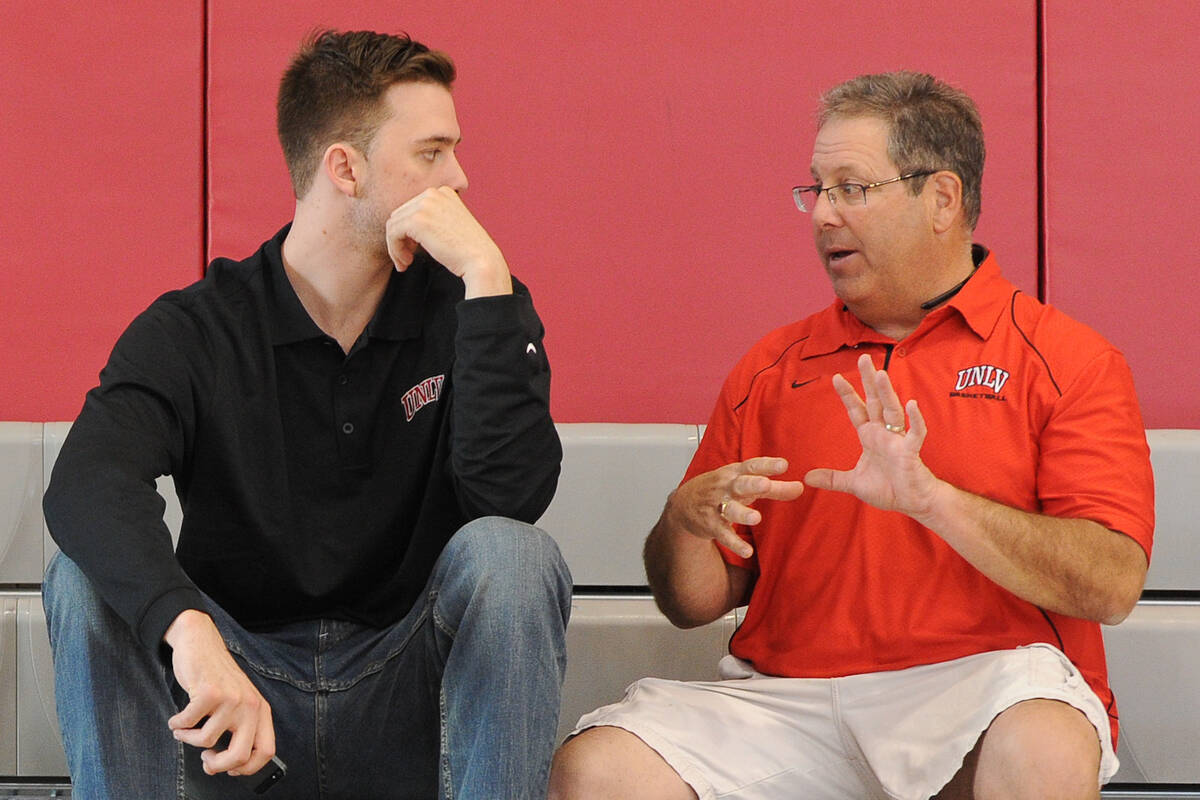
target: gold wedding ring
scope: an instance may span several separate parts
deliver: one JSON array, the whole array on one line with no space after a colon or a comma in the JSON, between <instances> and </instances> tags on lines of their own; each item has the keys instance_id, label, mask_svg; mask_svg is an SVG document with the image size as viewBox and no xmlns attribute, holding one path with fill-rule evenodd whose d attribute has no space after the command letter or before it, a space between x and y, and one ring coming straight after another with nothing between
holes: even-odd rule
<instances>
[{"instance_id":1,"label":"gold wedding ring","mask_svg":"<svg viewBox=\"0 0 1200 800\"><path fill-rule=\"evenodd\" d=\"M885 422L884 426L886 430L893 433L904 434L905 432L905 427L903 424L899 425L895 425Z\"/></svg>"}]
</instances>

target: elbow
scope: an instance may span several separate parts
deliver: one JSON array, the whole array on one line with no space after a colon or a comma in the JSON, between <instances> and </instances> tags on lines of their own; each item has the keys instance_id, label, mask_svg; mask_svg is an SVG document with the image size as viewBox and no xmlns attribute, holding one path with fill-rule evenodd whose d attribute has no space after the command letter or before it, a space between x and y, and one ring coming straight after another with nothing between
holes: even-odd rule
<instances>
[{"instance_id":1,"label":"elbow","mask_svg":"<svg viewBox=\"0 0 1200 800\"><path fill-rule=\"evenodd\" d=\"M59 533L67 528L71 508L79 505L72 496L70 482L61 480L52 480L46 489L42 501L42 507L43 515L50 537L60 549L64 549L64 543Z\"/></svg>"},{"instance_id":2,"label":"elbow","mask_svg":"<svg viewBox=\"0 0 1200 800\"><path fill-rule=\"evenodd\" d=\"M1118 625L1124 621L1132 611L1133 605L1125 608L1119 609L1107 616L1103 617L1098 621L1105 626L1114 626Z\"/></svg>"},{"instance_id":3,"label":"elbow","mask_svg":"<svg viewBox=\"0 0 1200 800\"><path fill-rule=\"evenodd\" d=\"M1145 580L1146 571L1144 568L1115 581L1112 586L1096 616L1096 620L1106 625L1117 625L1127 618L1140 600Z\"/></svg>"},{"instance_id":4,"label":"elbow","mask_svg":"<svg viewBox=\"0 0 1200 800\"><path fill-rule=\"evenodd\" d=\"M546 470L539 481L532 477L522 484L512 480L465 480L460 477L456 483L456 492L461 510L469 520L485 516L499 516L535 525L548 508L555 495L559 476L559 468L556 463L552 470Z\"/></svg>"},{"instance_id":5,"label":"elbow","mask_svg":"<svg viewBox=\"0 0 1200 800\"><path fill-rule=\"evenodd\" d=\"M675 628L686 629L698 628L718 620L732 609L732 606L723 605L718 598L709 594L681 591L662 576L647 571L648 583L657 608Z\"/></svg>"},{"instance_id":6,"label":"elbow","mask_svg":"<svg viewBox=\"0 0 1200 800\"><path fill-rule=\"evenodd\" d=\"M698 614L693 610L683 608L677 605L666 603L655 594L656 604L660 611L674 627L684 630L698 628L710 623L721 617L723 612L714 615Z\"/></svg>"},{"instance_id":7,"label":"elbow","mask_svg":"<svg viewBox=\"0 0 1200 800\"><path fill-rule=\"evenodd\" d=\"M1113 626L1121 623L1127 618L1136 606L1141 595L1142 581L1138 581L1136 585L1112 592L1105 605L1098 616L1098 621L1106 625Z\"/></svg>"},{"instance_id":8,"label":"elbow","mask_svg":"<svg viewBox=\"0 0 1200 800\"><path fill-rule=\"evenodd\" d=\"M1124 549L1124 554L1116 564L1107 583L1103 601L1094 619L1106 625L1117 625L1126 619L1136 606L1141 597L1149 567L1148 555L1134 539L1121 534L1117 541L1121 543Z\"/></svg>"}]
</instances>

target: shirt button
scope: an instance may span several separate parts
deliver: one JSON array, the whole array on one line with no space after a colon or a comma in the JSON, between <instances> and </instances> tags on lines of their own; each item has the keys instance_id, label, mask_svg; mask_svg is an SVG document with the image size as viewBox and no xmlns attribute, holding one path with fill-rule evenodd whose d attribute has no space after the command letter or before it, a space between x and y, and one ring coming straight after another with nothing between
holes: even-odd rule
<instances>
[{"instance_id":1,"label":"shirt button","mask_svg":"<svg viewBox=\"0 0 1200 800\"><path fill-rule=\"evenodd\" d=\"M907 354L907 350L903 347L899 347L896 351L897 355L904 358Z\"/></svg>"},{"instance_id":2,"label":"shirt button","mask_svg":"<svg viewBox=\"0 0 1200 800\"><path fill-rule=\"evenodd\" d=\"M350 422L343 423L342 429L343 433L348 435L353 433L355 429L354 425Z\"/></svg>"},{"instance_id":3,"label":"shirt button","mask_svg":"<svg viewBox=\"0 0 1200 800\"><path fill-rule=\"evenodd\" d=\"M348 376L344 374L338 376L337 381L337 385L344 386L348 384L349 380Z\"/></svg>"}]
</instances>

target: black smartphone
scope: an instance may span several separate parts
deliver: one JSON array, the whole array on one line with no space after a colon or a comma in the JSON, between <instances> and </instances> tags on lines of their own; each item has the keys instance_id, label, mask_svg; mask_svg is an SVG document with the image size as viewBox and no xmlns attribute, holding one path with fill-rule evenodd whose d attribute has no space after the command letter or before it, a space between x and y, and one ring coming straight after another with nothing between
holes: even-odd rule
<instances>
[{"instance_id":1,"label":"black smartphone","mask_svg":"<svg viewBox=\"0 0 1200 800\"><path fill-rule=\"evenodd\" d=\"M257 772L251 775L228 776L242 784L250 788L253 793L262 794L266 792L279 782L286 775L287 769L286 765L278 756L274 756L267 764ZM214 750L222 751L228 747L232 735L227 731L218 740Z\"/></svg>"},{"instance_id":2,"label":"black smartphone","mask_svg":"<svg viewBox=\"0 0 1200 800\"><path fill-rule=\"evenodd\" d=\"M286 775L286 764L277 756L273 756L271 760L255 774L249 775L236 776L236 780L250 787L255 794L262 794L268 791Z\"/></svg>"}]
</instances>

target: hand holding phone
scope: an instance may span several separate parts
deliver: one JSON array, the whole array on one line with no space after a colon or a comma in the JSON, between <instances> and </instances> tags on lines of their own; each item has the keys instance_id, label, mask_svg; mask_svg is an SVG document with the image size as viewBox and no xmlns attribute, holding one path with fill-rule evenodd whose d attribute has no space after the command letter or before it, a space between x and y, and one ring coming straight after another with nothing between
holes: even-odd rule
<instances>
[{"instance_id":1,"label":"hand holding phone","mask_svg":"<svg viewBox=\"0 0 1200 800\"><path fill-rule=\"evenodd\" d=\"M268 791L286 775L286 764L277 756L273 756L271 760L255 774L235 776L239 782L249 786L255 794L262 794Z\"/></svg>"},{"instance_id":2,"label":"hand holding phone","mask_svg":"<svg viewBox=\"0 0 1200 800\"><path fill-rule=\"evenodd\" d=\"M287 768L285 763L277 756L272 756L271 760L263 767L254 774L246 775L230 776L241 784L247 786L256 794L262 794L268 791L286 775ZM213 749L223 751L230 745L231 733L227 730L218 740Z\"/></svg>"}]
</instances>

